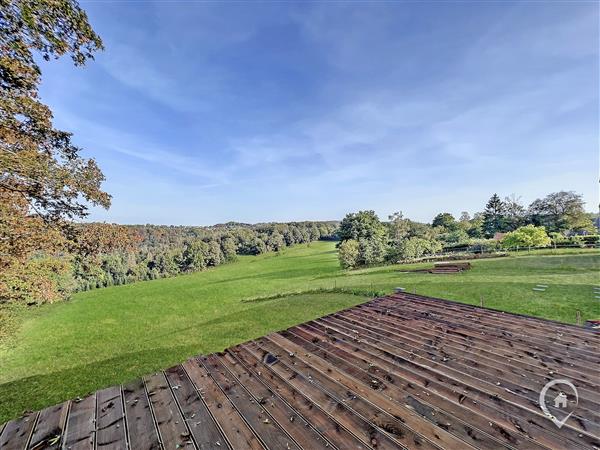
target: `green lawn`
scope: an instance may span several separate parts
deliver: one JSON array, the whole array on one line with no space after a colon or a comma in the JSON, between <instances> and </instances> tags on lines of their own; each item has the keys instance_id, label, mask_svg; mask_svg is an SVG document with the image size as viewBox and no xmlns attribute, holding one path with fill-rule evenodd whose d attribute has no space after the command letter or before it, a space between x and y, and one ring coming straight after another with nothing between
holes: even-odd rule
<instances>
[{"instance_id":1,"label":"green lawn","mask_svg":"<svg viewBox=\"0 0 600 450\"><path fill-rule=\"evenodd\" d=\"M257 257L242 257L238 262L196 274L80 293L70 301L21 313L17 332L0 346L0 423L26 410L36 409L110 385L116 384L175 364L195 354L212 352L364 301L365 296L339 292L340 287L360 291L390 291L398 285L419 293L477 304L483 294L485 306L569 322L575 322L576 310L580 310L584 319L600 316L600 300L593 299L592 286L599 283L600 251L591 250L545 255L535 254L475 261L470 272L452 275L436 275L398 272L405 267L389 266L346 272L339 270L334 243L320 242L288 249L280 255L270 254ZM548 290L542 294L531 290L536 283L549 284ZM291 295L319 288L337 291ZM278 298L264 298L282 293L289 295Z\"/></svg>"}]
</instances>

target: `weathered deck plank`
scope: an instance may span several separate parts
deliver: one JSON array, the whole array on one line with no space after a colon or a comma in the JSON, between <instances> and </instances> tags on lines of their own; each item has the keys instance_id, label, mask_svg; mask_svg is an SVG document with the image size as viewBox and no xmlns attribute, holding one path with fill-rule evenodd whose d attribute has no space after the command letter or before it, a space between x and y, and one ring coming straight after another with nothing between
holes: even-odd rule
<instances>
[{"instance_id":1,"label":"weathered deck plank","mask_svg":"<svg viewBox=\"0 0 600 450\"><path fill-rule=\"evenodd\" d=\"M63 448L71 450L93 450L94 448L96 421L96 394L93 394L83 399L79 399L71 401L71 406L68 417L65 433L65 437L63 441Z\"/></svg>"},{"instance_id":2,"label":"weathered deck plank","mask_svg":"<svg viewBox=\"0 0 600 450\"><path fill-rule=\"evenodd\" d=\"M27 414L19 418L12 420L5 424L4 430L0 436L0 450L19 450L26 449L30 439L32 431L37 419L39 413L34 413Z\"/></svg>"},{"instance_id":3,"label":"weathered deck plank","mask_svg":"<svg viewBox=\"0 0 600 450\"><path fill-rule=\"evenodd\" d=\"M277 395L263 384L237 360L231 354L227 354L220 358L221 363L236 377L240 383L253 397L254 401L262 405L277 422L285 428L287 432L302 448L319 449L331 448L330 443L325 440L321 434L316 431L304 417L290 407Z\"/></svg>"},{"instance_id":4,"label":"weathered deck plank","mask_svg":"<svg viewBox=\"0 0 600 450\"><path fill-rule=\"evenodd\" d=\"M246 448L253 450L260 450L265 448L243 419L227 396L218 387L204 366L198 360L194 359L184 363L183 366L195 387L197 391L202 397L212 415L219 424L222 431L230 445L233 449Z\"/></svg>"},{"instance_id":5,"label":"weathered deck plank","mask_svg":"<svg viewBox=\"0 0 600 450\"><path fill-rule=\"evenodd\" d=\"M292 449L296 450L300 449L296 442L287 434L285 430L269 413L262 405L254 401L239 382L232 376L222 364L219 358L215 354L207 357L201 357L200 360L208 371L217 384L239 412L244 419L263 443L269 448L288 449Z\"/></svg>"},{"instance_id":6,"label":"weathered deck plank","mask_svg":"<svg viewBox=\"0 0 600 450\"><path fill-rule=\"evenodd\" d=\"M281 396L297 411L305 417L310 417L311 424L331 442L339 449L351 448L356 449L367 448L362 442L345 428L333 417L320 408L301 392L285 381L285 379L274 372L267 366L263 365L261 359L257 359L243 348L239 346L228 350L250 370Z\"/></svg>"},{"instance_id":7,"label":"weathered deck plank","mask_svg":"<svg viewBox=\"0 0 600 450\"><path fill-rule=\"evenodd\" d=\"M66 418L69 407L69 402L63 402L65 403L44 409L40 413L28 448L33 450L44 449L53 450L59 448L63 437L63 431L65 426Z\"/></svg>"},{"instance_id":8,"label":"weathered deck plank","mask_svg":"<svg viewBox=\"0 0 600 450\"><path fill-rule=\"evenodd\" d=\"M142 380L137 380L124 386L123 385L124 406L129 435L131 449L150 450L156 450L160 449L159 437L157 428L150 406L144 383Z\"/></svg>"},{"instance_id":9,"label":"weathered deck plank","mask_svg":"<svg viewBox=\"0 0 600 450\"><path fill-rule=\"evenodd\" d=\"M123 450L127 448L127 440L121 391L121 387L117 386L98 391L97 396L97 410L96 415L97 419L96 446L97 450Z\"/></svg>"},{"instance_id":10,"label":"weathered deck plank","mask_svg":"<svg viewBox=\"0 0 600 450\"><path fill-rule=\"evenodd\" d=\"M144 380L151 407L157 424L161 442L164 447L175 448L195 448L190 432L182 416L175 399L168 384L164 374L160 372L144 378Z\"/></svg>"},{"instance_id":11,"label":"weathered deck plank","mask_svg":"<svg viewBox=\"0 0 600 450\"><path fill-rule=\"evenodd\" d=\"M204 403L187 376L182 366L176 366L164 372L182 412L185 420L190 430L196 445L199 449L205 449L217 447L227 448L227 445L216 424Z\"/></svg>"}]
</instances>

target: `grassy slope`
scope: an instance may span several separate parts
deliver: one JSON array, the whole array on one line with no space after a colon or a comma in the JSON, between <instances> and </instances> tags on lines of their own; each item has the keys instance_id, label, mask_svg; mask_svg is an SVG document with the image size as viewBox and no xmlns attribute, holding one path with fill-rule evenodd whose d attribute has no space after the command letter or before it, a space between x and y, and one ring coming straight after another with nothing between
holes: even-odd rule
<instances>
[{"instance_id":1,"label":"grassy slope","mask_svg":"<svg viewBox=\"0 0 600 450\"><path fill-rule=\"evenodd\" d=\"M70 302L43 307L26 314L16 336L0 350L0 423L26 409L35 409L109 385L116 384L176 363L191 355L216 351L237 343L362 302L364 297L339 293L298 295L255 302L240 302L244 299L321 288L343 287L389 291L398 285L419 293L478 304L483 293L486 306L574 323L576 309L582 310L583 319L600 316L600 301L594 299L591 285L599 283L600 251L542 256L534 255L475 261L473 271L455 275L435 275L398 272L398 265L343 273L338 267L333 243L322 242L286 250L283 254L241 258L239 262L192 275L105 289L79 294ZM545 293L534 293L531 288L537 283L549 284L550 288Z\"/></svg>"}]
</instances>

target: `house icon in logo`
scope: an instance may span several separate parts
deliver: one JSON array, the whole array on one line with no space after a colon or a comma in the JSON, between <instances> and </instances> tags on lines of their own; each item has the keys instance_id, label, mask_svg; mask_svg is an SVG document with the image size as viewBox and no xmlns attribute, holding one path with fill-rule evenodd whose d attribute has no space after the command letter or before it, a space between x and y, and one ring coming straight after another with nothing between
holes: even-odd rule
<instances>
[{"instance_id":1,"label":"house icon in logo","mask_svg":"<svg viewBox=\"0 0 600 450\"><path fill-rule=\"evenodd\" d=\"M557 408L566 408L567 406L567 397L565 393L561 392L555 397L554 402L554 407Z\"/></svg>"}]
</instances>

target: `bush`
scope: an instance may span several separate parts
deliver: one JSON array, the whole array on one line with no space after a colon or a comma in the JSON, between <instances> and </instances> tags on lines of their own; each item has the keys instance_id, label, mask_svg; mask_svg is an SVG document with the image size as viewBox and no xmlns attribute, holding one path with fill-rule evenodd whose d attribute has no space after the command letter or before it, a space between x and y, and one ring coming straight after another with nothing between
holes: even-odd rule
<instances>
[{"instance_id":1,"label":"bush","mask_svg":"<svg viewBox=\"0 0 600 450\"><path fill-rule=\"evenodd\" d=\"M472 239L469 245L468 250L478 253L494 252L501 248L501 244L499 241L492 239Z\"/></svg>"},{"instance_id":2,"label":"bush","mask_svg":"<svg viewBox=\"0 0 600 450\"><path fill-rule=\"evenodd\" d=\"M398 251L397 255L399 259L404 261L417 259L425 255L431 255L438 253L442 250L442 246L440 242L436 240L432 240L416 237L411 237L400 242L398 246Z\"/></svg>"},{"instance_id":3,"label":"bush","mask_svg":"<svg viewBox=\"0 0 600 450\"><path fill-rule=\"evenodd\" d=\"M459 244L468 245L470 240L468 235L465 231L461 229L457 229L452 231L440 234L439 237L443 242L450 244Z\"/></svg>"},{"instance_id":4,"label":"bush","mask_svg":"<svg viewBox=\"0 0 600 450\"><path fill-rule=\"evenodd\" d=\"M358 260L358 265L368 265L377 264L383 262L386 251L386 246L380 239L374 238L362 238L358 240L359 253Z\"/></svg>"},{"instance_id":5,"label":"bush","mask_svg":"<svg viewBox=\"0 0 600 450\"><path fill-rule=\"evenodd\" d=\"M514 231L507 233L501 241L503 248L526 247L543 247L551 245L551 240L547 234L544 226L537 227L532 224L518 228Z\"/></svg>"},{"instance_id":6,"label":"bush","mask_svg":"<svg viewBox=\"0 0 600 450\"><path fill-rule=\"evenodd\" d=\"M358 266L359 250L359 245L358 241L351 239L342 242L339 246L338 257L342 268L346 269L350 269L354 268Z\"/></svg>"}]
</instances>

